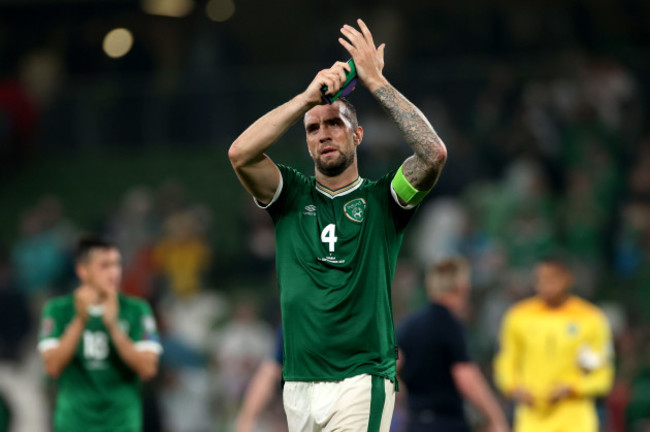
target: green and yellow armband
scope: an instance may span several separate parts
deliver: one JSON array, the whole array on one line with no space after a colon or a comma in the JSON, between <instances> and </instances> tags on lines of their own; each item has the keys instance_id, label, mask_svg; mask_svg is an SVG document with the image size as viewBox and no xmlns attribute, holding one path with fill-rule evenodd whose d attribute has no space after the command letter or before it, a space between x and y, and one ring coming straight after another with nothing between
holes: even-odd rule
<instances>
[{"instance_id":1,"label":"green and yellow armband","mask_svg":"<svg viewBox=\"0 0 650 432\"><path fill-rule=\"evenodd\" d=\"M418 205L430 190L426 191L420 191L411 185L404 175L403 172L401 165L392 181L392 185L393 189L399 198L400 198L408 205Z\"/></svg>"}]
</instances>

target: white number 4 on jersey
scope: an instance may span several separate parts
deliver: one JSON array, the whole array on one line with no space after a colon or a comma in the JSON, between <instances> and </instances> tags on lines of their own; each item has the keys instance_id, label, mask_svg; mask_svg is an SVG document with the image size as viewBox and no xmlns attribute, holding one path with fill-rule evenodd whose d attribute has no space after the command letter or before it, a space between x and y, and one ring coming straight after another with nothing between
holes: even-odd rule
<instances>
[{"instance_id":1,"label":"white number 4 on jersey","mask_svg":"<svg viewBox=\"0 0 650 432\"><path fill-rule=\"evenodd\" d=\"M336 228L335 224L330 224L325 227L321 233L321 242L329 244L329 252L334 252L335 248L335 244L338 240L338 237L336 237L335 232Z\"/></svg>"}]
</instances>

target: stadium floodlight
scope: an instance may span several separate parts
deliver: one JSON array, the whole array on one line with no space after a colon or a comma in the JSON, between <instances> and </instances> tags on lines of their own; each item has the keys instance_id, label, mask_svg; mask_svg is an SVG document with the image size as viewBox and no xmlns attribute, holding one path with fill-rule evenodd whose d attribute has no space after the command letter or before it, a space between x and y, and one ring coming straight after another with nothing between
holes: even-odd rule
<instances>
[{"instance_id":1,"label":"stadium floodlight","mask_svg":"<svg viewBox=\"0 0 650 432\"><path fill-rule=\"evenodd\" d=\"M194 8L194 0L142 0L142 8L147 14L178 18L186 17Z\"/></svg>"},{"instance_id":2,"label":"stadium floodlight","mask_svg":"<svg viewBox=\"0 0 650 432\"><path fill-rule=\"evenodd\" d=\"M206 6L206 13L209 19L216 22L223 22L228 20L234 15L235 11L235 5L233 0L209 0Z\"/></svg>"},{"instance_id":3,"label":"stadium floodlight","mask_svg":"<svg viewBox=\"0 0 650 432\"><path fill-rule=\"evenodd\" d=\"M132 32L125 28L117 28L108 32L104 38L103 43L103 51L110 57L116 59L124 56L131 50L134 40Z\"/></svg>"}]
</instances>

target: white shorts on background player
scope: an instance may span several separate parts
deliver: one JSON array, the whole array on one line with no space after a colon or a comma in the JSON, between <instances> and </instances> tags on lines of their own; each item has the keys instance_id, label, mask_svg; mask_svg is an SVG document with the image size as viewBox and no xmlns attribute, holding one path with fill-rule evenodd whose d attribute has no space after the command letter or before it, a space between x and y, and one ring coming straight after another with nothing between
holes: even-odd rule
<instances>
[{"instance_id":1,"label":"white shorts on background player","mask_svg":"<svg viewBox=\"0 0 650 432\"><path fill-rule=\"evenodd\" d=\"M389 432L395 401L395 385L388 379L362 374L341 381L325 382L313 382L287 381L284 386L283 395L284 406L290 432L316 432L320 431L355 432ZM373 380L376 385L373 389Z\"/></svg>"}]
</instances>

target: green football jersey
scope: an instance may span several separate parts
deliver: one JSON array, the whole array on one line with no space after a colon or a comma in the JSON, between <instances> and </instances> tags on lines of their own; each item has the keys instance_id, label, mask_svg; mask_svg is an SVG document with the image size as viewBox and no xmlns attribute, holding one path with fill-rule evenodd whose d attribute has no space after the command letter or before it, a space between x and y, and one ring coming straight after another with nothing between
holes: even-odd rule
<instances>
[{"instance_id":1,"label":"green football jersey","mask_svg":"<svg viewBox=\"0 0 650 432\"><path fill-rule=\"evenodd\" d=\"M282 180L275 197L266 208L274 221L277 248L276 263L280 291L284 344L283 378L288 381L328 381L339 380L365 373L380 376L395 381L396 346L392 314L391 287L404 230L415 211L400 207L390 189L395 172L390 173L375 182L359 178L346 187L333 191L289 167L279 166Z\"/></svg>"},{"instance_id":2,"label":"green football jersey","mask_svg":"<svg viewBox=\"0 0 650 432\"><path fill-rule=\"evenodd\" d=\"M142 413L140 391L140 380L136 373L121 360L101 319L101 307L95 307L90 309L90 315L74 356L57 380L58 389L54 419L55 430L61 432L133 432L142 430ZM119 295L119 310L118 323L121 328L135 343L137 349L162 352L154 319L149 305L141 299ZM57 346L59 339L75 316L74 296L70 294L53 299L46 303L43 311L38 349L43 351Z\"/></svg>"},{"instance_id":3,"label":"green football jersey","mask_svg":"<svg viewBox=\"0 0 650 432\"><path fill-rule=\"evenodd\" d=\"M10 424L10 412L7 403L4 398L0 394L0 432L8 432Z\"/></svg>"}]
</instances>

